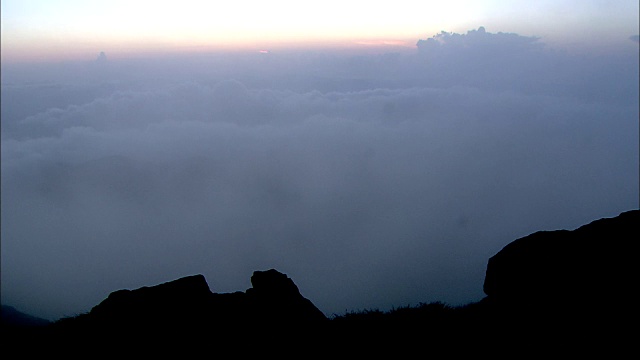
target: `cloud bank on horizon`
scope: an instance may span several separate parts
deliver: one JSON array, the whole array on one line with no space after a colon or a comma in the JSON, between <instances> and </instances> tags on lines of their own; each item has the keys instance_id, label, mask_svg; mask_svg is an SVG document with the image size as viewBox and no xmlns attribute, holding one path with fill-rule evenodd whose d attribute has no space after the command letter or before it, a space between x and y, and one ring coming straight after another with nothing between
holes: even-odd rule
<instances>
[{"instance_id":1,"label":"cloud bank on horizon","mask_svg":"<svg viewBox=\"0 0 640 360\"><path fill-rule=\"evenodd\" d=\"M455 305L480 300L487 259L509 242L538 230L571 229L595 219L638 208L638 49L632 47L608 54L576 55L550 50L538 38L477 28L462 34L443 32L419 41L416 52L354 55L328 52L225 54L113 61L107 55L94 63L2 66L2 303L50 320L88 311L114 290L152 285L197 273L204 274L213 292L245 291L252 271L275 268L291 277L305 296L328 315L369 308L388 308L439 300Z\"/></svg>"}]
</instances>

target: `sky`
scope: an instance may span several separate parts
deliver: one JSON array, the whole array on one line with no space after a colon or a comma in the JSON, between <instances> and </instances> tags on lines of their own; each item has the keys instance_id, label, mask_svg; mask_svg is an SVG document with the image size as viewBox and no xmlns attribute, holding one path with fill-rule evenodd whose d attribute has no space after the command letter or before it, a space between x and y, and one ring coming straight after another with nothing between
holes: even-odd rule
<instances>
[{"instance_id":1,"label":"sky","mask_svg":"<svg viewBox=\"0 0 640 360\"><path fill-rule=\"evenodd\" d=\"M306 297L328 316L366 309L385 309L436 301L458 306L481 299L487 260L511 241L539 230L571 229L639 207L639 59L638 1L396 1L253 2L141 1L2 1L1 154L1 302L26 313L52 320L87 312L114 291L149 286L195 274L204 274L213 293L246 291L253 271L273 268L288 275Z\"/></svg>"},{"instance_id":2,"label":"sky","mask_svg":"<svg viewBox=\"0 0 640 360\"><path fill-rule=\"evenodd\" d=\"M349 46L355 43L413 45L418 38L444 31L461 33L482 26L498 31L505 31L545 38L547 44L572 44L576 47L621 45L629 33L638 33L638 2L633 0L604 1L549 0L535 1L515 0L507 2L499 0L482 1L468 0L428 1L398 0L392 2L373 0L328 0L321 2L282 0L265 1L243 0L228 2L192 0L139 0L135 1L117 0L8 0L2 2L2 61L45 61L90 58L97 51L105 51L112 56L130 56L134 54L173 51L198 51L276 48L295 46Z\"/></svg>"}]
</instances>

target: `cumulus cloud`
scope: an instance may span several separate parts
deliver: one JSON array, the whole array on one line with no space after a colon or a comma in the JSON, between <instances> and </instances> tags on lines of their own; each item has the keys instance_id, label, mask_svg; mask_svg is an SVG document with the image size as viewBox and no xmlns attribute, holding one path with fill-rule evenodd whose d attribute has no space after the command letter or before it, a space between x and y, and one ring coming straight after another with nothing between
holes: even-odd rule
<instances>
[{"instance_id":1,"label":"cumulus cloud","mask_svg":"<svg viewBox=\"0 0 640 360\"><path fill-rule=\"evenodd\" d=\"M435 53L444 51L448 52L455 51L461 51L469 54L489 56L496 58L521 52L528 52L534 50L539 50L542 46L538 37L533 37L523 36L513 33L495 33L487 32L485 28L481 26L476 30L470 30L465 34L452 33L444 31L425 40L419 39L416 45L419 50L424 53ZM500 50L496 53L492 50Z\"/></svg>"},{"instance_id":2,"label":"cumulus cloud","mask_svg":"<svg viewBox=\"0 0 640 360\"><path fill-rule=\"evenodd\" d=\"M153 62L141 72L135 63L113 69L115 61L106 62L110 76L79 84L71 79L44 84L2 83L14 102L3 102L2 171L2 302L16 304L36 315L55 318L88 310L114 290L151 285L196 273L205 274L214 292L246 290L252 270L275 268L291 276L304 294L328 315L362 308L387 308L434 300L460 304L481 299L486 260L510 241L541 229L574 228L597 217L610 216L638 206L637 69L637 53L627 58L576 57L546 51L537 39L511 34L491 34L482 28L463 34L442 33L418 44L418 53L354 56L334 53L220 57ZM45 94L59 94L54 102Z\"/></svg>"}]
</instances>

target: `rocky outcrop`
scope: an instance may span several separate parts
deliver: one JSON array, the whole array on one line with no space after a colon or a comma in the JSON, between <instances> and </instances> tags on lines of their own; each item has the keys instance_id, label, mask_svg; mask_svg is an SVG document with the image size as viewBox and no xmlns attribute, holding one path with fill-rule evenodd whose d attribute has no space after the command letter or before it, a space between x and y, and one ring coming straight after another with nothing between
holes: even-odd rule
<instances>
[{"instance_id":1,"label":"rocky outcrop","mask_svg":"<svg viewBox=\"0 0 640 360\"><path fill-rule=\"evenodd\" d=\"M246 293L250 307L254 313L254 317L263 321L285 321L289 322L312 321L320 321L326 319L325 315L309 300L301 296L298 288L291 279L276 270L272 269L265 271L256 271L251 278L252 288L247 290Z\"/></svg>"},{"instance_id":2,"label":"rocky outcrop","mask_svg":"<svg viewBox=\"0 0 640 360\"><path fill-rule=\"evenodd\" d=\"M211 302L211 292L203 275L193 275L150 287L144 287L134 290L120 290L113 292L103 301L94 307L87 316L89 321L104 326L160 326L164 324L178 325L196 323L203 319Z\"/></svg>"},{"instance_id":3,"label":"rocky outcrop","mask_svg":"<svg viewBox=\"0 0 640 360\"><path fill-rule=\"evenodd\" d=\"M640 238L640 209L622 213L616 217L597 220L574 230L541 231L513 241L489 259L484 284L484 291L487 295L487 301L497 304L526 309L530 314L543 313L584 315L603 314L610 315L618 309L627 309L632 305L631 300L638 277L638 263L636 257L635 246Z\"/></svg>"},{"instance_id":4,"label":"rocky outcrop","mask_svg":"<svg viewBox=\"0 0 640 360\"><path fill-rule=\"evenodd\" d=\"M310 323L327 320L325 316L312 302L301 295L297 287L290 278L274 269L264 271L255 271L251 277L252 287L244 292L224 293L212 293L203 275L193 275L158 285L131 290L119 290L112 293L88 313L67 321L66 326L85 325L91 328L162 331L180 329L210 332L231 327L269 326L295 323L299 324Z\"/></svg>"}]
</instances>

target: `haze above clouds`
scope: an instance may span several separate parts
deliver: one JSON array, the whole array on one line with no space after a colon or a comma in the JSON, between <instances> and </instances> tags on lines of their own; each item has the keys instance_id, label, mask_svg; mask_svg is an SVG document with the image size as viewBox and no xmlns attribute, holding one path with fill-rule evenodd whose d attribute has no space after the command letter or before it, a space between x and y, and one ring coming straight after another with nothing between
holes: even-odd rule
<instances>
[{"instance_id":1,"label":"haze above clouds","mask_svg":"<svg viewBox=\"0 0 640 360\"><path fill-rule=\"evenodd\" d=\"M106 61L41 64L2 64L2 303L50 320L85 312L116 290L148 286L198 273L205 275L213 292L246 291L252 271L274 268L290 276L303 294L329 316L359 309L384 309L433 301L458 305L481 299L487 259L509 242L538 230L572 229L596 219L638 208L638 34L625 34L624 43L608 53L573 53L547 47L542 38L479 27L462 33L437 32L421 39L413 51L368 53L330 51L246 52L164 56L114 61L106 51Z\"/></svg>"}]
</instances>

